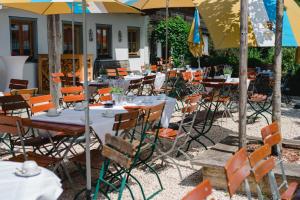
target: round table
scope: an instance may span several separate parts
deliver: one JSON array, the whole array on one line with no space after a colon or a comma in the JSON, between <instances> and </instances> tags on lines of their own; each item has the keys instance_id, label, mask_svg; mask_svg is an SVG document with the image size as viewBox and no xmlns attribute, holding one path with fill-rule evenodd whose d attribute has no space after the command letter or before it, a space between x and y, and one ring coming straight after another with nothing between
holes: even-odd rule
<instances>
[{"instance_id":1,"label":"round table","mask_svg":"<svg viewBox=\"0 0 300 200\"><path fill-rule=\"evenodd\" d=\"M58 199L62 192L62 186L59 178L52 172L47 169L43 168L40 174L36 176L26 178L15 175L16 168L21 168L22 163L13 162L7 161L0 161L0 199L19 200L31 200L35 199L44 200L53 200Z\"/></svg>"}]
</instances>

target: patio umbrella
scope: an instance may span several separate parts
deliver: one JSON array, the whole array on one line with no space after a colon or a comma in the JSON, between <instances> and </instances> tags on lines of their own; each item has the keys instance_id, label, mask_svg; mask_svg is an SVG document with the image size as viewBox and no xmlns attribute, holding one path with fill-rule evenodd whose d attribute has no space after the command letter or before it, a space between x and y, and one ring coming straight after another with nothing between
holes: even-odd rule
<instances>
[{"instance_id":1,"label":"patio umbrella","mask_svg":"<svg viewBox=\"0 0 300 200\"><path fill-rule=\"evenodd\" d=\"M137 8L141 10L145 10L162 8L166 8L166 22L168 22L169 10L169 8L183 8L194 7L199 4L200 0L122 0L122 2L126 3L126 4ZM166 53L166 62L168 59L168 23L166 23L166 45L165 49Z\"/></svg>"},{"instance_id":2,"label":"patio umbrella","mask_svg":"<svg viewBox=\"0 0 300 200\"><path fill-rule=\"evenodd\" d=\"M227 1L211 0L200 0L199 10L212 39L216 49L233 48L238 48L240 41L240 1L238 0ZM275 46L276 11L276 0L249 0L249 25L248 40L249 46L256 47L270 47ZM295 47L300 45L300 8L294 0L285 0L284 2L285 8L283 22L283 46L288 47Z\"/></svg>"},{"instance_id":3,"label":"patio umbrella","mask_svg":"<svg viewBox=\"0 0 300 200\"><path fill-rule=\"evenodd\" d=\"M194 18L189 35L188 42L190 52L194 55L193 56L198 58L198 66L200 69L200 56L202 55L203 49L203 44L204 46L203 39L201 34L200 25L200 19L199 12L197 8L195 8Z\"/></svg>"},{"instance_id":4,"label":"patio umbrella","mask_svg":"<svg viewBox=\"0 0 300 200\"><path fill-rule=\"evenodd\" d=\"M74 13L83 15L83 48L84 80L85 96L85 100L88 106L89 99L88 90L88 80L87 57L87 38L86 15L88 13L141 13L135 9L121 3L115 0L0 0L0 4L6 7L24 10L38 14L46 15L59 14L70 14ZM87 106L85 110L85 128L86 150L86 169L87 183L86 187L87 191L87 198L90 199L91 185L91 171L90 148L89 150L90 142L90 138L89 107Z\"/></svg>"}]
</instances>

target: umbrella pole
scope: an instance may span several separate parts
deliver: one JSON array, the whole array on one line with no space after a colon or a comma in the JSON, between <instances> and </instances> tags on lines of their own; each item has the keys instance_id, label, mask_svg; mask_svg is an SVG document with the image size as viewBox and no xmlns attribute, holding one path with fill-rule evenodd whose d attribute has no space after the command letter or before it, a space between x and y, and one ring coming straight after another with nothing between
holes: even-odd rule
<instances>
[{"instance_id":1,"label":"umbrella pole","mask_svg":"<svg viewBox=\"0 0 300 200\"><path fill-rule=\"evenodd\" d=\"M198 58L198 70L202 69L201 68L201 64L200 55Z\"/></svg>"},{"instance_id":2,"label":"umbrella pole","mask_svg":"<svg viewBox=\"0 0 300 200\"><path fill-rule=\"evenodd\" d=\"M77 85L76 84L76 73L75 58L75 35L74 30L75 32L74 27L74 2L72 2L72 65L73 81L73 86Z\"/></svg>"},{"instance_id":3,"label":"umbrella pole","mask_svg":"<svg viewBox=\"0 0 300 200\"><path fill-rule=\"evenodd\" d=\"M168 25L169 11L169 0L166 0L166 19L165 17L166 23L166 36L165 40L166 38L165 47L166 45L165 50L165 55L166 53L165 57L165 61L167 66L168 58L168 33L169 33L168 29Z\"/></svg>"},{"instance_id":4,"label":"umbrella pole","mask_svg":"<svg viewBox=\"0 0 300 200\"><path fill-rule=\"evenodd\" d=\"M87 35L86 14L86 9L87 5L86 4L86 0L82 0L83 18L83 54L84 74L84 80L85 100L86 104L85 113L85 127L86 153L86 199L91 199L91 169L90 150L90 136L89 115L89 106L88 83L88 79L87 58Z\"/></svg>"}]
</instances>

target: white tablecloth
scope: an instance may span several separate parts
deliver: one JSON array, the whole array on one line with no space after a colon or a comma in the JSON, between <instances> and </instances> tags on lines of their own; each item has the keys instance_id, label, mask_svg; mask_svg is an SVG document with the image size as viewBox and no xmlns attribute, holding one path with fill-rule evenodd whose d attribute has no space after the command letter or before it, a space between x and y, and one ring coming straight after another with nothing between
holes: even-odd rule
<instances>
[{"instance_id":1,"label":"white tablecloth","mask_svg":"<svg viewBox=\"0 0 300 200\"><path fill-rule=\"evenodd\" d=\"M53 200L58 199L63 190L61 185L60 180L55 174L47 169L42 168L41 174L35 176L26 178L17 176L13 173L16 171L16 168L21 168L22 163L13 162L7 161L0 161L0 199L3 200Z\"/></svg>"},{"instance_id":2,"label":"white tablecloth","mask_svg":"<svg viewBox=\"0 0 300 200\"><path fill-rule=\"evenodd\" d=\"M103 117L102 113L106 112L108 110L112 110L115 114L127 112L122 106L115 106L112 108L105 108L102 106L98 106L94 107L90 107L90 114L91 126L100 139L104 142L105 134L108 133L112 133L113 135L112 129L114 121L114 118L109 118ZM58 123L74 124L78 125L84 125L84 111L76 111L71 109L67 109L62 111L60 115L56 117L48 117L46 114L36 115L32 117L33 120L46 121ZM176 100L172 98L168 98L166 101L166 104L161 121L163 127L167 128L174 109L175 108ZM128 103L124 105L138 105L151 106L160 104L163 100L158 100L158 96L148 96L150 97L137 96L133 102L134 103ZM149 103L144 103L145 98L149 98Z\"/></svg>"}]
</instances>

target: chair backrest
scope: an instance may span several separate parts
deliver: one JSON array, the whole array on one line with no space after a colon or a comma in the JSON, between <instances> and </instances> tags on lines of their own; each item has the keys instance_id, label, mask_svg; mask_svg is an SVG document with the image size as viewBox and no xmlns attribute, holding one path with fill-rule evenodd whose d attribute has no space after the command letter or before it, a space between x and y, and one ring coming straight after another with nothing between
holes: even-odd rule
<instances>
[{"instance_id":1,"label":"chair backrest","mask_svg":"<svg viewBox=\"0 0 300 200\"><path fill-rule=\"evenodd\" d=\"M267 136L272 135L279 132L279 129L278 122L273 122L272 124L268 125L265 127L261 129L261 131L262 139L264 140Z\"/></svg>"},{"instance_id":2,"label":"chair backrest","mask_svg":"<svg viewBox=\"0 0 300 200\"><path fill-rule=\"evenodd\" d=\"M158 69L157 65L151 65L150 69L151 69L152 72L157 72L158 70Z\"/></svg>"},{"instance_id":3,"label":"chair backrest","mask_svg":"<svg viewBox=\"0 0 300 200\"><path fill-rule=\"evenodd\" d=\"M102 88L98 90L99 97L99 101L102 102L107 101L111 101L112 99L112 97L111 92L112 88Z\"/></svg>"},{"instance_id":4,"label":"chair backrest","mask_svg":"<svg viewBox=\"0 0 300 200\"><path fill-rule=\"evenodd\" d=\"M276 164L275 161L274 157L269 157L271 154L271 149L269 145L267 144L266 144L259 148L249 155L249 161L251 168L252 166L252 171L256 182L259 183L261 182L262 178L266 175L273 169L274 169Z\"/></svg>"},{"instance_id":5,"label":"chair backrest","mask_svg":"<svg viewBox=\"0 0 300 200\"><path fill-rule=\"evenodd\" d=\"M182 72L182 77L184 81L192 81L193 77L192 72Z\"/></svg>"},{"instance_id":6,"label":"chair backrest","mask_svg":"<svg viewBox=\"0 0 300 200\"><path fill-rule=\"evenodd\" d=\"M118 76L127 76L128 75L127 68L117 68Z\"/></svg>"},{"instance_id":7,"label":"chair backrest","mask_svg":"<svg viewBox=\"0 0 300 200\"><path fill-rule=\"evenodd\" d=\"M188 96L185 100L185 105L182 109L182 113L190 113L194 112L198 110L199 103L201 98L201 95L199 94L195 95Z\"/></svg>"},{"instance_id":8,"label":"chair backrest","mask_svg":"<svg viewBox=\"0 0 300 200\"><path fill-rule=\"evenodd\" d=\"M26 95L35 96L37 94L38 88L31 88L27 89L14 89L10 91L11 95Z\"/></svg>"},{"instance_id":9,"label":"chair backrest","mask_svg":"<svg viewBox=\"0 0 300 200\"><path fill-rule=\"evenodd\" d=\"M20 135L19 134L20 132L18 131L21 131L21 133L23 136L25 132L24 131L23 127L21 127L22 123L22 119L20 117L14 116L0 116L0 134L8 133L14 136ZM19 129L18 127L19 124Z\"/></svg>"},{"instance_id":10,"label":"chair backrest","mask_svg":"<svg viewBox=\"0 0 300 200\"><path fill-rule=\"evenodd\" d=\"M45 95L41 96L31 97L29 100L30 105L31 109L31 113L32 115L36 113L41 112L47 111L52 108L55 108L55 106L52 100L52 96L50 95Z\"/></svg>"},{"instance_id":11,"label":"chair backrest","mask_svg":"<svg viewBox=\"0 0 300 200\"><path fill-rule=\"evenodd\" d=\"M145 123L152 123L161 119L162 114L164 109L165 103L161 103L161 104L153 106L147 107L144 108L145 111L144 120Z\"/></svg>"},{"instance_id":12,"label":"chair backrest","mask_svg":"<svg viewBox=\"0 0 300 200\"><path fill-rule=\"evenodd\" d=\"M212 187L209 180L204 180L204 181L195 187L195 188L182 198L182 200L206 200L208 196L212 194Z\"/></svg>"},{"instance_id":13,"label":"chair backrest","mask_svg":"<svg viewBox=\"0 0 300 200\"><path fill-rule=\"evenodd\" d=\"M27 158L23 137L25 135L25 131L22 124L22 118L14 116L0 116L0 135L3 134L7 134L7 133L13 136L18 136L20 139L21 144L24 157L25 160L27 160Z\"/></svg>"},{"instance_id":14,"label":"chair backrest","mask_svg":"<svg viewBox=\"0 0 300 200\"><path fill-rule=\"evenodd\" d=\"M10 81L9 88L10 90L15 89L27 89L29 81L27 80L15 79L11 79Z\"/></svg>"},{"instance_id":15,"label":"chair backrest","mask_svg":"<svg viewBox=\"0 0 300 200\"><path fill-rule=\"evenodd\" d=\"M82 101L84 100L83 87L81 86L73 86L71 87L65 87L61 88L61 92L63 96L63 101L67 103L72 102L77 102Z\"/></svg>"},{"instance_id":16,"label":"chair backrest","mask_svg":"<svg viewBox=\"0 0 300 200\"><path fill-rule=\"evenodd\" d=\"M115 115L115 121L113 127L113 131L114 131L117 133L114 135L118 136L119 131L122 130L128 131L135 128L138 122L139 114L140 113L137 109L136 111L131 111L127 113L123 113Z\"/></svg>"},{"instance_id":17,"label":"chair backrest","mask_svg":"<svg viewBox=\"0 0 300 200\"><path fill-rule=\"evenodd\" d=\"M167 77L170 78L176 78L177 76L177 71L175 70L170 70L169 72L168 70Z\"/></svg>"},{"instance_id":18,"label":"chair backrest","mask_svg":"<svg viewBox=\"0 0 300 200\"><path fill-rule=\"evenodd\" d=\"M5 115L7 115L9 111L20 110L20 109L24 109L26 110L28 115L29 115L28 109L30 108L28 104L25 99L24 99L22 95L13 95L9 96L4 96L0 97L0 103L2 107L2 111L3 110Z\"/></svg>"},{"instance_id":19,"label":"chair backrest","mask_svg":"<svg viewBox=\"0 0 300 200\"><path fill-rule=\"evenodd\" d=\"M117 75L116 69L106 69L107 75L109 77L116 77Z\"/></svg>"},{"instance_id":20,"label":"chair backrest","mask_svg":"<svg viewBox=\"0 0 300 200\"><path fill-rule=\"evenodd\" d=\"M54 83L62 83L63 80L65 76L63 73L59 72L55 73L51 73L51 76Z\"/></svg>"},{"instance_id":21,"label":"chair backrest","mask_svg":"<svg viewBox=\"0 0 300 200\"><path fill-rule=\"evenodd\" d=\"M231 198L237 191L237 190L250 174L250 165L249 167L247 152L245 148L242 148L232 156L227 162L225 166L225 169L227 181L227 185L230 196Z\"/></svg>"},{"instance_id":22,"label":"chair backrest","mask_svg":"<svg viewBox=\"0 0 300 200\"><path fill-rule=\"evenodd\" d=\"M145 76L143 79L144 81L149 80L155 80L156 76L157 75L147 75L149 76Z\"/></svg>"},{"instance_id":23,"label":"chair backrest","mask_svg":"<svg viewBox=\"0 0 300 200\"><path fill-rule=\"evenodd\" d=\"M197 71L193 73L193 77L194 75L193 80L193 81L200 82L202 79L203 81L203 73L201 71Z\"/></svg>"}]
</instances>

